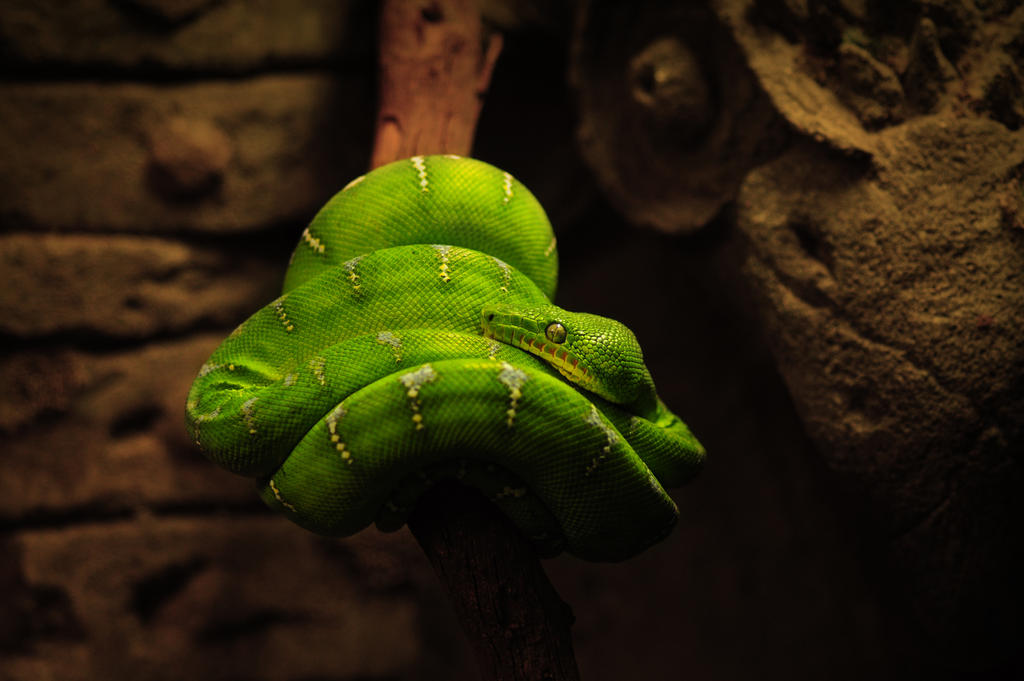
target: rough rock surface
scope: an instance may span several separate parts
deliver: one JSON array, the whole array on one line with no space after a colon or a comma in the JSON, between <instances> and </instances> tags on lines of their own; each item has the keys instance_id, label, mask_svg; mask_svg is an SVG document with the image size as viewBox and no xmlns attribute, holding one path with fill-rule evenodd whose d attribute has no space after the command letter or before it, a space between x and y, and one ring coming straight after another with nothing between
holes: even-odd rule
<instances>
[{"instance_id":1,"label":"rough rock surface","mask_svg":"<svg viewBox=\"0 0 1024 681\"><path fill-rule=\"evenodd\" d=\"M1008 115L1024 101L1010 89L998 105L967 88L991 92L997 72L1012 80L1005 54L977 40L995 35L997 49L1024 35L1024 14L997 7L948 16L938 5L922 5L920 17L908 16L903 43L890 36L863 37L880 17L823 13L815 19L766 10L769 3L720 3L764 89L793 126L805 134L780 157L750 173L737 197L737 224L750 245L746 271L761 303L761 315L780 369L808 431L828 465L844 475L874 522L896 581L892 588L948 662L975 670L998 668L1014 657L1014 643L1024 631L1024 593L1016 579L1024 555L1021 452L1024 448L1024 234L1021 224L1024 137ZM850 43L862 39L876 54ZM900 101L897 72L908 100ZM853 73L859 90L852 94L848 87ZM886 58L897 67L889 70L876 60Z\"/></svg>"},{"instance_id":2,"label":"rough rock surface","mask_svg":"<svg viewBox=\"0 0 1024 681\"><path fill-rule=\"evenodd\" d=\"M372 14L372 2L325 2L318 0L132 0L117 3L106 0L74 0L59 3L59 11L50 3L27 0L13 0L0 15L0 38L8 61L25 67L85 70L99 68L137 69L157 67L162 70L243 72L278 64L322 63L328 60L362 60L369 52L369 36L363 27Z\"/></svg>"},{"instance_id":3,"label":"rough rock surface","mask_svg":"<svg viewBox=\"0 0 1024 681\"><path fill-rule=\"evenodd\" d=\"M303 222L348 179L362 171L370 142L345 142L341 140L368 140L372 118L364 109L338 104L368 96L369 77L330 78L326 75L289 75L159 86L118 83L0 84L0 147L6 150L0 161L5 183L0 195L0 220L24 229L133 231L138 233L254 231L290 221ZM68 157L89 159L89 163L67 163Z\"/></svg>"},{"instance_id":4,"label":"rough rock surface","mask_svg":"<svg viewBox=\"0 0 1024 681\"><path fill-rule=\"evenodd\" d=\"M713 13L701 4L652 2L612 4L581 2L573 43L571 76L578 95L580 118L577 134L580 148L599 182L619 210L633 223L651 226L667 232L691 232L709 223L732 198L748 169L769 156L784 136L784 127L762 92L757 88L735 42Z\"/></svg>"},{"instance_id":5,"label":"rough rock surface","mask_svg":"<svg viewBox=\"0 0 1024 681\"><path fill-rule=\"evenodd\" d=\"M227 504L254 506L251 483L211 467L189 441L183 430L183 405L194 374L223 337L205 333L181 342L153 343L134 351L91 353L69 347L48 347L14 354L0 361L0 373L7 387L0 399L0 427L9 437L5 450L6 473L0 480L0 517L10 519L25 516L67 516L87 510L114 513L142 505Z\"/></svg>"},{"instance_id":6,"label":"rough rock surface","mask_svg":"<svg viewBox=\"0 0 1024 681\"><path fill-rule=\"evenodd\" d=\"M908 599L930 631L944 639L970 640L1000 648L1008 642L989 638L1019 629L1018 600L989 590L990 583L1011 579L1009 558L1022 549L1018 519L1024 516L1019 494L1024 401L1024 230L1006 219L999 203L1019 191L1014 174L1024 159L1024 137L987 120L950 122L927 117L893 129L882 137L874 164L851 162L812 144L798 145L776 161L751 174L739 195L738 225L751 242L747 272L763 299L763 314L780 368L809 431L830 466L850 477L890 542L894 561L906 578ZM1008 522L991 522L1003 514Z\"/></svg>"},{"instance_id":7,"label":"rough rock surface","mask_svg":"<svg viewBox=\"0 0 1024 681\"><path fill-rule=\"evenodd\" d=\"M20 233L0 236L0 264L8 285L0 290L0 333L25 339L56 335L80 334L85 336L141 339L179 332L211 324L221 327L237 323L251 312L253 301L268 301L277 295L285 264L278 259L242 252L233 254L224 249L196 246L165 238L126 236L31 234Z\"/></svg>"},{"instance_id":8,"label":"rough rock surface","mask_svg":"<svg viewBox=\"0 0 1024 681\"><path fill-rule=\"evenodd\" d=\"M69 681L124 678L161 680L196 679L426 678L445 650L422 650L415 594L423 585L408 581L409 572L398 567L401 561L426 561L415 553L415 544L377 535L342 546L293 530L285 520L268 516L141 518L68 529L58 528L30 531L6 542L5 553L16 557L15 570L2 575L6 602L21 614L18 625L32 634L32 648L5 651L4 678L16 681L57 678ZM361 574L369 570L394 576L370 586Z\"/></svg>"}]
</instances>

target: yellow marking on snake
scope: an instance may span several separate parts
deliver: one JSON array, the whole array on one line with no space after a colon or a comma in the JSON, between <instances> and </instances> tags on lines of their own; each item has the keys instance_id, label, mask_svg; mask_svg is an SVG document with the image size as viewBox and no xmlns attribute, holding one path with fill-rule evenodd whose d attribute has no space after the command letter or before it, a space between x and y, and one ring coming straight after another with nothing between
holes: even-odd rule
<instances>
[{"instance_id":1,"label":"yellow marking on snake","mask_svg":"<svg viewBox=\"0 0 1024 681\"><path fill-rule=\"evenodd\" d=\"M325 245L320 239L313 236L308 227L302 231L302 239L313 251L319 254L323 254L325 251Z\"/></svg>"},{"instance_id":2,"label":"yellow marking on snake","mask_svg":"<svg viewBox=\"0 0 1024 681\"><path fill-rule=\"evenodd\" d=\"M416 430L424 430L423 415L420 413L421 401L419 397L419 392L423 385L437 380L438 374L429 363L424 365L413 371L400 376L399 380L406 389L406 395L409 399L413 422Z\"/></svg>"},{"instance_id":3,"label":"yellow marking on snake","mask_svg":"<svg viewBox=\"0 0 1024 681\"><path fill-rule=\"evenodd\" d=\"M503 187L504 193L503 204L507 205L513 196L512 184L513 182L513 176L507 172L503 172Z\"/></svg>"},{"instance_id":4,"label":"yellow marking on snake","mask_svg":"<svg viewBox=\"0 0 1024 681\"><path fill-rule=\"evenodd\" d=\"M320 356L316 356L310 360L309 365L312 370L315 377L322 387L326 384L326 377L324 371L325 363L326 361L324 357Z\"/></svg>"},{"instance_id":5,"label":"yellow marking on snake","mask_svg":"<svg viewBox=\"0 0 1024 681\"><path fill-rule=\"evenodd\" d=\"M237 336L243 332L248 323L248 319L240 324L229 334L229 338L233 338Z\"/></svg>"},{"instance_id":6,"label":"yellow marking on snake","mask_svg":"<svg viewBox=\"0 0 1024 681\"><path fill-rule=\"evenodd\" d=\"M419 179L419 185L422 192L429 192L426 165L424 156L413 156L410 160L417 171Z\"/></svg>"},{"instance_id":7,"label":"yellow marking on snake","mask_svg":"<svg viewBox=\"0 0 1024 681\"><path fill-rule=\"evenodd\" d=\"M329 433L329 439L331 444L339 454L341 458L346 464L351 465L353 461L352 454L347 448L345 443L341 441L341 435L337 431L337 426L338 422L347 412L343 404L339 404L329 413L325 420Z\"/></svg>"},{"instance_id":8,"label":"yellow marking on snake","mask_svg":"<svg viewBox=\"0 0 1024 681\"><path fill-rule=\"evenodd\" d=\"M379 344L388 346L391 348L395 358L396 363L401 363L402 359L401 348L402 348L401 339L390 331L385 330L378 333L376 340Z\"/></svg>"},{"instance_id":9,"label":"yellow marking on snake","mask_svg":"<svg viewBox=\"0 0 1024 681\"><path fill-rule=\"evenodd\" d=\"M187 403L187 409L193 413L193 425L195 437L194 438L195 444L201 448L204 448L200 436L200 427L202 423L213 421L218 418L221 412L221 407L217 407L211 412L207 414L195 414L194 411L198 405L195 401Z\"/></svg>"},{"instance_id":10,"label":"yellow marking on snake","mask_svg":"<svg viewBox=\"0 0 1024 681\"><path fill-rule=\"evenodd\" d=\"M451 280L449 266L449 255L451 250L451 246L445 245L433 245L433 247L439 254L441 261L439 269L441 279L446 283Z\"/></svg>"},{"instance_id":11,"label":"yellow marking on snake","mask_svg":"<svg viewBox=\"0 0 1024 681\"><path fill-rule=\"evenodd\" d=\"M359 293L361 288L359 281L360 277L356 272L356 267L363 256L357 256L343 263L343 267L347 270L348 277L353 286L353 293Z\"/></svg>"},{"instance_id":12,"label":"yellow marking on snake","mask_svg":"<svg viewBox=\"0 0 1024 681\"><path fill-rule=\"evenodd\" d=\"M269 486L274 494L275 498L279 503L290 511L295 512L296 510L295 506L285 501L281 495L273 479L269 479Z\"/></svg>"},{"instance_id":13,"label":"yellow marking on snake","mask_svg":"<svg viewBox=\"0 0 1024 681\"><path fill-rule=\"evenodd\" d=\"M295 328L294 324L289 319L284 307L283 297L275 301L273 304L274 311L282 325L285 328L286 332L292 332ZM233 364L228 368L233 370Z\"/></svg>"},{"instance_id":14,"label":"yellow marking on snake","mask_svg":"<svg viewBox=\"0 0 1024 681\"><path fill-rule=\"evenodd\" d=\"M529 378L525 372L515 367L504 360L501 364L502 369L498 376L498 380L508 388L509 392L509 406L506 412L507 419L505 424L510 428L514 426L517 413L518 402L522 395L521 389L523 385Z\"/></svg>"},{"instance_id":15,"label":"yellow marking on snake","mask_svg":"<svg viewBox=\"0 0 1024 681\"><path fill-rule=\"evenodd\" d=\"M557 243L557 239L553 236L551 240L544 253L545 257L549 257L556 247Z\"/></svg>"}]
</instances>

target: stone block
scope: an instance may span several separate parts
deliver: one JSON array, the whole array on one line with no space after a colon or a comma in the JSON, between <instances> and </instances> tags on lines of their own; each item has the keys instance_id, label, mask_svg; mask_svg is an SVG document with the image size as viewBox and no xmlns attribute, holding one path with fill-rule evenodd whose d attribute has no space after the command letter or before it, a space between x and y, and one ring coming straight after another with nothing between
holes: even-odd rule
<instances>
[{"instance_id":1,"label":"stone block","mask_svg":"<svg viewBox=\"0 0 1024 681\"><path fill-rule=\"evenodd\" d=\"M140 517L134 520L25 531L6 541L5 597L14 609L0 619L21 618L0 647L4 678L20 681L51 678L69 681L121 678L160 680L195 679L312 679L421 678L438 651L424 651L418 616L423 587L416 573L432 577L428 565L409 536L375 534L343 545L318 538L277 517ZM399 588L373 588L352 566L364 546L393 556L404 572Z\"/></svg>"},{"instance_id":2,"label":"stone block","mask_svg":"<svg viewBox=\"0 0 1024 681\"><path fill-rule=\"evenodd\" d=\"M286 224L303 226L332 194L364 170L369 151L373 113L368 74L333 77L321 74L273 75L236 80L156 85L84 82L52 83L17 83L0 85L0 149L0 171L6 182L0 197L0 222L19 229L125 231L142 234L197 232L213 233L258 231Z\"/></svg>"},{"instance_id":3,"label":"stone block","mask_svg":"<svg viewBox=\"0 0 1024 681\"><path fill-rule=\"evenodd\" d=\"M7 388L0 400L0 425L7 436L4 454L6 473L0 479L0 517L13 524L26 517L55 517L72 519L95 512L120 514L135 508L192 505L261 507L250 481L227 473L204 459L188 438L184 425L184 408L187 392L197 371L222 338L222 333L195 336L181 341L147 344L144 348L115 352L89 352L68 348L27 350L2 359L0 373Z\"/></svg>"},{"instance_id":4,"label":"stone block","mask_svg":"<svg viewBox=\"0 0 1024 681\"><path fill-rule=\"evenodd\" d=\"M5 285L0 291L0 333L24 339L69 334L97 338L140 339L212 326L232 327L278 294L285 264L280 257L271 259L233 249L192 246L180 241L154 237L40 234L0 234L0 269L4 271Z\"/></svg>"},{"instance_id":5,"label":"stone block","mask_svg":"<svg viewBox=\"0 0 1024 681\"><path fill-rule=\"evenodd\" d=\"M369 60L371 45L368 28L374 20L374 3L363 1L334 2L323 0L230 0L212 3L208 0L76 0L58 3L17 0L5 4L5 11L0 14L0 40L5 46L5 58L26 66L117 69L127 71L156 67L165 70L247 72L277 64L321 64L330 61Z\"/></svg>"}]
</instances>

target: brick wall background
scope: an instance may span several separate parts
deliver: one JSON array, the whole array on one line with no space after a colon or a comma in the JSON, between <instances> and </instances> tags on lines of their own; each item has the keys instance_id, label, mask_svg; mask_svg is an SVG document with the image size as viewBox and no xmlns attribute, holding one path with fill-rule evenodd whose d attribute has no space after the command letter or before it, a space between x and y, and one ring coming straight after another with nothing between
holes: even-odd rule
<instances>
[{"instance_id":1,"label":"brick wall background","mask_svg":"<svg viewBox=\"0 0 1024 681\"><path fill-rule=\"evenodd\" d=\"M12 0L0 8L0 220L0 386L0 594L0 678L24 681L47 679L333 680L474 678L471 658L426 561L406 531L385 536L372 529L346 541L319 539L263 509L250 484L207 463L188 441L182 424L185 393L200 365L230 329L277 293L289 250L318 206L365 167L373 129L374 3L267 0L70 0L65 3ZM676 239L628 226L606 202L576 150L574 98L565 81L569 26L550 15L546 23L510 29L480 126L475 155L514 173L537 194L555 223L562 258L561 305L620 318L639 336L663 397L689 422L711 452L707 470L694 484L674 492L683 520L669 540L624 565L591 565L566 557L547 562L552 579L576 613L575 640L582 676L591 681L637 678L861 679L932 673L928 644L889 602L892 587L873 565L874 542L855 515L844 512L844 492L813 454L736 279L741 246L728 224Z\"/></svg>"}]
</instances>

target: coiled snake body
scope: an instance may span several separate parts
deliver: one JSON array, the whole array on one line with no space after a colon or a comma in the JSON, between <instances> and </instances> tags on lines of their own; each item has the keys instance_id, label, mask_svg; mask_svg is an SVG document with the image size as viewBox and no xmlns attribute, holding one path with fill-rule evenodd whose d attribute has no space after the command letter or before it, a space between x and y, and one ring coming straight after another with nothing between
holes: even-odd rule
<instances>
[{"instance_id":1,"label":"coiled snake body","mask_svg":"<svg viewBox=\"0 0 1024 681\"><path fill-rule=\"evenodd\" d=\"M191 436L212 460L234 472L257 479L262 499L302 526L325 535L350 535L375 522L383 531L400 528L421 493L436 480L453 477L480 488L532 539L544 556L565 550L591 560L621 560L665 537L679 512L662 487L680 484L699 471L705 452L684 424L658 399L634 334L616 321L562 310L551 304L557 277L557 256L550 224L535 197L509 174L475 159L429 155L388 164L352 182L326 204L303 233L287 272L283 295L242 323L201 368L188 397L186 419Z\"/></svg>"}]
</instances>

